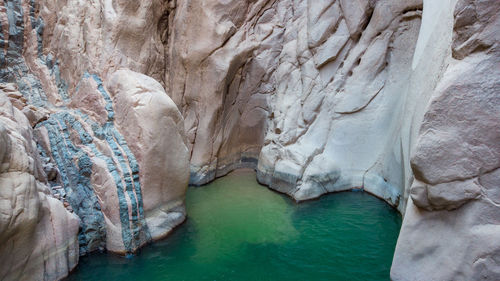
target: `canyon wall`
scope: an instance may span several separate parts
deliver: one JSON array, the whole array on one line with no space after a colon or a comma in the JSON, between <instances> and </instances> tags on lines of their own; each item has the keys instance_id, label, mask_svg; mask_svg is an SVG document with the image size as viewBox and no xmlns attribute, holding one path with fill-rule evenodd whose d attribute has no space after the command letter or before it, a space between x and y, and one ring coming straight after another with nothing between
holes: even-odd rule
<instances>
[{"instance_id":1,"label":"canyon wall","mask_svg":"<svg viewBox=\"0 0 500 281\"><path fill-rule=\"evenodd\" d=\"M384 199L406 216L396 251L391 275L394 280L467 280L483 278L497 279L500 266L498 259L498 203L496 199L500 182L496 174L500 133L498 126L500 92L499 77L498 31L499 1L328 1L283 1L178 1L170 47L169 70L165 80L170 93L186 119L186 126L191 152L191 183L197 185L206 183L236 167L247 166L256 168L260 182L299 201L318 197L324 193L360 188Z\"/></svg>"},{"instance_id":2,"label":"canyon wall","mask_svg":"<svg viewBox=\"0 0 500 281\"><path fill-rule=\"evenodd\" d=\"M165 58L164 49L171 5L163 1L118 2L74 1L38 1L15 0L0 2L0 85L2 101L11 98L15 111L8 101L2 102L1 110L10 113L0 123L2 127L1 151L2 158L1 183L0 257L15 256L11 263L4 263L0 268L0 280L53 280L62 278L78 263L78 256L96 250L107 250L122 254L130 254L146 243L164 237L177 225L185 219L184 197L189 178L189 156L183 118L176 106L165 92L163 84Z\"/></svg>"},{"instance_id":3,"label":"canyon wall","mask_svg":"<svg viewBox=\"0 0 500 281\"><path fill-rule=\"evenodd\" d=\"M440 79L431 96L412 155L411 164L415 177L410 189L410 195L395 253L391 274L393 280L500 280L500 200L500 47L500 1L459 0L455 1L425 1L423 25L419 37L420 48L415 55L415 64L419 63L419 55L423 56L435 49L436 41L448 47L443 55L447 66L439 75Z\"/></svg>"},{"instance_id":4,"label":"canyon wall","mask_svg":"<svg viewBox=\"0 0 500 281\"><path fill-rule=\"evenodd\" d=\"M186 119L186 128L191 147L191 182L196 185L205 183L223 174L233 165L255 165L258 159L259 179L273 188L289 194L298 200L314 198L325 192L361 187L386 199L403 211L413 176L409 161L429 99L449 63L453 25L433 21L432 17L442 16L444 12L429 4L429 23L420 37L419 50L415 49L419 37L422 1L360 1L351 4L340 1L242 1L214 2L178 1L169 51L170 57L166 79L171 94ZM454 12L454 2L445 2L448 14Z\"/></svg>"},{"instance_id":5,"label":"canyon wall","mask_svg":"<svg viewBox=\"0 0 500 281\"><path fill-rule=\"evenodd\" d=\"M21 94L17 92L12 84L0 84L0 257L2 261L0 268L0 280L56 280L61 278L77 265L79 253L77 237L79 226L79 220L66 203L60 201L60 197L50 191L46 174L43 169L43 163L38 154L31 127L29 121L21 110L22 101Z\"/></svg>"},{"instance_id":6,"label":"canyon wall","mask_svg":"<svg viewBox=\"0 0 500 281\"><path fill-rule=\"evenodd\" d=\"M499 279L498 213L500 120L499 49L499 0L355 0L242 0L96 1L60 0L9 0L0 2L0 86L4 116L0 152L1 163L27 158L24 168L2 169L0 177L13 181L22 179L10 171L30 177L30 183L20 184L31 193L25 199L30 216L18 218L18 229L6 222L0 225L0 238L36 240L43 232L54 238L39 248L30 242L20 254L13 271L0 267L0 279L18 279L20 275L49 280L63 277L77 263L78 255L101 249L129 255L147 242L161 238L185 219L184 194L188 182L199 186L240 167L256 168L258 181L301 202L331 192L360 188L383 199L405 215L391 274L393 280L466 280L484 277ZM18 184L1 185L0 195L7 194L0 205L8 223L17 206L9 203ZM55 245L70 255L51 255L51 245ZM13 244L0 248L0 256L10 255ZM14 139L20 148L12 151ZM23 258L30 252L33 260Z\"/></svg>"},{"instance_id":7,"label":"canyon wall","mask_svg":"<svg viewBox=\"0 0 500 281\"><path fill-rule=\"evenodd\" d=\"M411 89L409 83L412 73L411 64L420 25L422 5L421 1L284 1L178 1L169 48L168 71L165 80L170 94L185 117L186 130L191 150L191 183L197 185L206 183L236 167L248 166L257 168L259 181L300 201L318 197L323 193L362 188L384 199L403 212L412 173L408 164L412 138L408 134L416 134L418 123L429 95Z\"/></svg>"}]
</instances>

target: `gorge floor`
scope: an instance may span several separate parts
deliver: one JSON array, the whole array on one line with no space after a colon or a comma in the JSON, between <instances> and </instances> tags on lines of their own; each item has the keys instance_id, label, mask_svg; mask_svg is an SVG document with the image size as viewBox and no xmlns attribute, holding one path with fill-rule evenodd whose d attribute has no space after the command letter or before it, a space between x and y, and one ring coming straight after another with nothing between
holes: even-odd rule
<instances>
[{"instance_id":1,"label":"gorge floor","mask_svg":"<svg viewBox=\"0 0 500 281\"><path fill-rule=\"evenodd\" d=\"M258 184L255 179L255 172L248 170L238 170L201 188L189 187L186 200L188 215L188 220L164 240L145 247L133 258L125 258L103 253L82 257L77 268L66 280L388 280L395 246L401 224L401 215L384 202L364 192L344 192L327 195L318 200L304 202L299 204Z\"/></svg>"}]
</instances>

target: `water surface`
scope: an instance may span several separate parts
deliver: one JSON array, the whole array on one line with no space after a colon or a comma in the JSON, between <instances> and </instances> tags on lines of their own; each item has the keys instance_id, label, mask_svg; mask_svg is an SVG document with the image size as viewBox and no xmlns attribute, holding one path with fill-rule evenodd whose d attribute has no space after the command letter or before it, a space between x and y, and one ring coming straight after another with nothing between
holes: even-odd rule
<instances>
[{"instance_id":1,"label":"water surface","mask_svg":"<svg viewBox=\"0 0 500 281\"><path fill-rule=\"evenodd\" d=\"M252 280L389 280L389 272L395 246L401 223L401 216L384 202L363 192L346 192L327 195L318 200L297 204L285 196L271 191L257 183L253 171L243 170L232 173L201 188L189 187L186 200L189 219L164 240L145 247L137 256L128 259L108 254L96 254L81 258L77 268L67 280Z\"/></svg>"}]
</instances>

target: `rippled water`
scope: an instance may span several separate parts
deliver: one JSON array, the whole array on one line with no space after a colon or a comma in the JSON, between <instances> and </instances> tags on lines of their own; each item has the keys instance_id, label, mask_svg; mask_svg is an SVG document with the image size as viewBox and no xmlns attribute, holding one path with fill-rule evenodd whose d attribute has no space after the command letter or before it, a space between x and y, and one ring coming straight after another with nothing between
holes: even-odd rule
<instances>
[{"instance_id":1,"label":"rippled water","mask_svg":"<svg viewBox=\"0 0 500 281\"><path fill-rule=\"evenodd\" d=\"M237 171L206 186L199 188L190 187L187 194L188 220L166 239L146 247L137 256L128 259L108 254L96 254L82 258L76 271L70 275L69 280L357 280L389 280L389 272L395 246L401 223L401 217L397 212L382 201L362 192L345 192L324 196L319 200L297 204L288 198L257 184L254 171Z\"/></svg>"}]
</instances>

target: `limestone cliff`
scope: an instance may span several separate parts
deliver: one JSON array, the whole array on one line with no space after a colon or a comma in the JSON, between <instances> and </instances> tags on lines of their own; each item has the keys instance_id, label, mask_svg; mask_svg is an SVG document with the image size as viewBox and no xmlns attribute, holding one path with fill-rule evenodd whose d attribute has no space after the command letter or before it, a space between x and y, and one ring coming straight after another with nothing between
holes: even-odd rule
<instances>
[{"instance_id":1,"label":"limestone cliff","mask_svg":"<svg viewBox=\"0 0 500 281\"><path fill-rule=\"evenodd\" d=\"M483 277L499 279L498 206L500 144L499 24L499 0L316 0L180 0L114 1L8 0L0 3L0 83L28 122L15 119L20 129L34 133L25 139L36 143L29 152L45 175L38 178L49 199L58 198L81 219L78 240L81 254L103 248L120 253L131 253L146 242L163 237L185 217L183 200L188 178L193 185L201 185L240 167L255 167L260 182L299 201L318 197L325 193L360 188L383 199L405 215L392 270L393 280L468 280ZM72 260L66 270L43 269L47 280L60 277L76 263ZM77 234L60 229L69 241ZM0 234L11 229L0 225ZM0 273L13 279L11 272ZM1 109L10 110L6 102Z\"/></svg>"}]
</instances>

